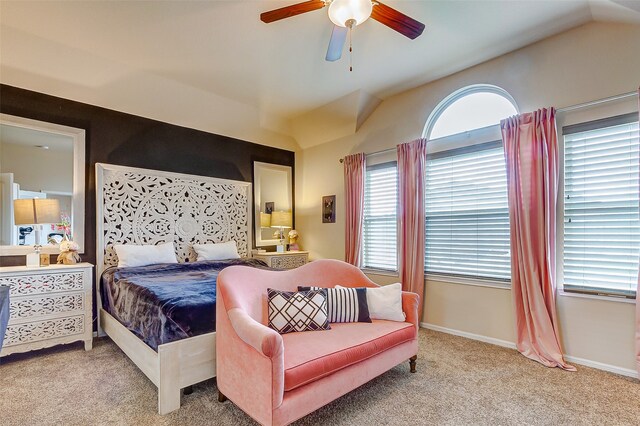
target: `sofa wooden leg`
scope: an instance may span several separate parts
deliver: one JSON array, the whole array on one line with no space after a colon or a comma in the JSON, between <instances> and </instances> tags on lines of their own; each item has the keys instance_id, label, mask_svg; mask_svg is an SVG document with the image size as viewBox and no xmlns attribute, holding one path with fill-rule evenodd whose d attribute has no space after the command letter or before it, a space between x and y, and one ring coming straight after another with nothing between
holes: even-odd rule
<instances>
[{"instance_id":1,"label":"sofa wooden leg","mask_svg":"<svg viewBox=\"0 0 640 426\"><path fill-rule=\"evenodd\" d=\"M412 373L416 373L416 365L417 355L413 355L409 360L410 364L410 372Z\"/></svg>"},{"instance_id":2,"label":"sofa wooden leg","mask_svg":"<svg viewBox=\"0 0 640 426\"><path fill-rule=\"evenodd\" d=\"M192 387L191 385L184 388L183 393L185 395L191 395L193 392L193 385Z\"/></svg>"},{"instance_id":3,"label":"sofa wooden leg","mask_svg":"<svg viewBox=\"0 0 640 426\"><path fill-rule=\"evenodd\" d=\"M220 391L218 391L218 401L222 403L223 402L227 401L227 397Z\"/></svg>"}]
</instances>

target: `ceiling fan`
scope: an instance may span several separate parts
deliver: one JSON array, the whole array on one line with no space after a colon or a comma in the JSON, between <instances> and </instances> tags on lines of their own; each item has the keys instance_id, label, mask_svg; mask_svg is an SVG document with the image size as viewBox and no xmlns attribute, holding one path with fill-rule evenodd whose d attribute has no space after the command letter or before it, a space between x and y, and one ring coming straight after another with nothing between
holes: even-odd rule
<instances>
[{"instance_id":1,"label":"ceiling fan","mask_svg":"<svg viewBox=\"0 0 640 426\"><path fill-rule=\"evenodd\" d=\"M365 21L370 17L411 39L415 39L422 34L425 25L376 0L311 0L262 13L259 18L265 23L269 23L327 7L330 20L335 24L333 29L326 57L326 61L335 61L340 59L349 30Z\"/></svg>"}]
</instances>

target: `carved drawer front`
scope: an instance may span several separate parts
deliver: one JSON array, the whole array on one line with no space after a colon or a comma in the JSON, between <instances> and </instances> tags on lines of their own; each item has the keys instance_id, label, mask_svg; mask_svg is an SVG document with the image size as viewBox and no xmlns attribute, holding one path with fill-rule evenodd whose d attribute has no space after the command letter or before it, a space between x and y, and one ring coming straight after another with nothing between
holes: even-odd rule
<instances>
[{"instance_id":1,"label":"carved drawer front","mask_svg":"<svg viewBox=\"0 0 640 426\"><path fill-rule=\"evenodd\" d=\"M68 313L75 311L84 311L85 305L85 297L84 293L77 293L73 294L57 294L40 297L34 297L29 299L19 298L12 299L10 305L10 316L11 320L39 317L47 315Z\"/></svg>"},{"instance_id":2,"label":"carved drawer front","mask_svg":"<svg viewBox=\"0 0 640 426\"><path fill-rule=\"evenodd\" d=\"M296 268L305 265L305 256L277 256L272 258L271 262L271 266L275 268L290 269Z\"/></svg>"},{"instance_id":3,"label":"carved drawer front","mask_svg":"<svg viewBox=\"0 0 640 426\"><path fill-rule=\"evenodd\" d=\"M9 325L6 331L4 346L8 347L13 345L27 343L84 333L84 315L79 315L70 317L53 319L35 322Z\"/></svg>"},{"instance_id":4,"label":"carved drawer front","mask_svg":"<svg viewBox=\"0 0 640 426\"><path fill-rule=\"evenodd\" d=\"M56 273L20 276L12 276L0 278L0 284L11 286L10 293L10 297L38 294L68 291L79 290L83 290L84 284L82 272L69 272L65 273Z\"/></svg>"}]
</instances>

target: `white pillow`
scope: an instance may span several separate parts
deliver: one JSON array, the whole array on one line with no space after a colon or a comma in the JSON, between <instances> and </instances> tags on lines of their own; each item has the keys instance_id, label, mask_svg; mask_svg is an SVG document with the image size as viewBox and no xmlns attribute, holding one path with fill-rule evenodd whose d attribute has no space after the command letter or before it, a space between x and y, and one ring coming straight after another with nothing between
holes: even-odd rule
<instances>
[{"instance_id":1,"label":"white pillow","mask_svg":"<svg viewBox=\"0 0 640 426\"><path fill-rule=\"evenodd\" d=\"M401 283L396 283L376 288L366 287L366 295L369 312L371 319L378 319L405 322L405 315L402 309L402 290Z\"/></svg>"},{"instance_id":2,"label":"white pillow","mask_svg":"<svg viewBox=\"0 0 640 426\"><path fill-rule=\"evenodd\" d=\"M237 245L235 241L232 240L224 243L212 244L193 244L193 248L198 255L197 259L198 261L207 260L216 260L235 259L240 258L237 249Z\"/></svg>"},{"instance_id":3,"label":"white pillow","mask_svg":"<svg viewBox=\"0 0 640 426\"><path fill-rule=\"evenodd\" d=\"M173 242L154 245L148 245L118 244L113 246L118 258L118 267L129 267L144 266L153 264L170 263L178 263L176 257Z\"/></svg>"}]
</instances>

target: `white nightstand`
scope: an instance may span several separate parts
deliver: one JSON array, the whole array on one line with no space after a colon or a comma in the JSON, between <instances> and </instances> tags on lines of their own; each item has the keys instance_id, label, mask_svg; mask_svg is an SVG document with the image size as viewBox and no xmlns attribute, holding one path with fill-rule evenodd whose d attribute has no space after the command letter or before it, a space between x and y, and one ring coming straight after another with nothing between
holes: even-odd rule
<instances>
[{"instance_id":1,"label":"white nightstand","mask_svg":"<svg viewBox=\"0 0 640 426\"><path fill-rule=\"evenodd\" d=\"M91 350L93 333L92 324L92 265L87 262L74 265L53 265L46 267L29 268L22 266L0 268L0 285L10 286L10 316L3 346L0 356L5 356L13 353L24 352L77 341L84 341L85 350Z\"/></svg>"},{"instance_id":2,"label":"white nightstand","mask_svg":"<svg viewBox=\"0 0 640 426\"><path fill-rule=\"evenodd\" d=\"M281 253L275 252L258 253L253 256L256 258L265 261L267 265L273 268L284 269L294 269L307 263L309 252L307 251L290 251Z\"/></svg>"}]
</instances>

